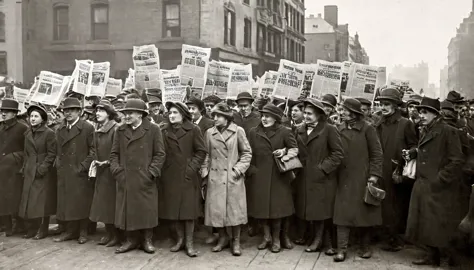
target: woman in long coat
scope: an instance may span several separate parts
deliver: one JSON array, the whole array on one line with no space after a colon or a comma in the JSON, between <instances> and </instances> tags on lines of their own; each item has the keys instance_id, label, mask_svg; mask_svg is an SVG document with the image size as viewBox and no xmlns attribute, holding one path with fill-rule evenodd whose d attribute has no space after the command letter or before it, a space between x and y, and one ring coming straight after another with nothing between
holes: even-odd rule
<instances>
[{"instance_id":1,"label":"woman in long coat","mask_svg":"<svg viewBox=\"0 0 474 270\"><path fill-rule=\"evenodd\" d=\"M420 123L422 127L420 134L421 138L418 147L416 162L416 178L411 197L406 234L407 239L417 244L428 246L428 254L419 260L412 262L418 265L440 265L440 248L447 248L450 241L454 235L460 222L458 210L456 210L458 199L460 195L460 180L463 162L464 163L461 144L457 130L443 122L439 114L440 105L438 100L424 97L417 109L420 113Z\"/></svg>"},{"instance_id":2,"label":"woman in long coat","mask_svg":"<svg viewBox=\"0 0 474 270\"><path fill-rule=\"evenodd\" d=\"M280 235L282 219L291 216L294 212L294 207L291 183L294 177L293 172L280 173L275 158L287 160L297 156L298 152L297 143L292 131L288 128L281 125L281 119L283 114L282 110L274 105L270 104L261 109L261 123L256 127L251 129L249 136L249 141L253 152L251 166L249 170L250 179L247 180L247 195L248 215L260 221L264 231L262 242L258 245L258 249L264 249L272 243L271 252L280 252L281 248L280 239ZM272 227L272 231L270 234L270 222Z\"/></svg>"},{"instance_id":3,"label":"woman in long coat","mask_svg":"<svg viewBox=\"0 0 474 270\"><path fill-rule=\"evenodd\" d=\"M324 223L333 217L333 212L335 195L337 184L337 179L336 170L344 157L341 139L336 127L331 125L326 122L326 116L323 105L320 101L310 98L304 102L305 123L297 129L297 139L300 159L303 165L303 169L299 173L296 179L296 216L300 219L312 223L315 237L311 245L305 250L308 252L315 252L322 243L322 238L324 230ZM329 245L328 249L332 249L332 243L326 243ZM329 234L327 239L330 239Z\"/></svg>"},{"instance_id":4,"label":"woman in long coat","mask_svg":"<svg viewBox=\"0 0 474 270\"><path fill-rule=\"evenodd\" d=\"M159 217L163 219L175 221L176 232L178 237L176 245L171 248L171 252L176 252L186 247L187 256L194 257L198 255L193 246L194 220L198 218L201 213L200 206L201 208L201 183L199 171L207 153L202 134L198 126L194 125L191 121L191 115L186 105L180 102L174 103L168 102L166 105L169 112L169 124L164 126L163 134L166 154L167 153L162 175L159 185Z\"/></svg>"},{"instance_id":5,"label":"woman in long coat","mask_svg":"<svg viewBox=\"0 0 474 270\"><path fill-rule=\"evenodd\" d=\"M364 195L368 183L376 184L382 173L382 165L383 159L381 147L375 128L363 120L363 113L361 110L361 104L357 99L347 98L343 104L343 117L344 121L338 127L342 139L345 156L339 169L333 222L337 227L338 252L334 259L337 263L345 260L350 230L351 232L355 228L359 228L361 233L362 245L358 255L363 258L371 258L372 252L369 247L372 227L382 225L381 207L370 205L364 202Z\"/></svg>"},{"instance_id":6,"label":"woman in long coat","mask_svg":"<svg viewBox=\"0 0 474 270\"><path fill-rule=\"evenodd\" d=\"M205 135L205 142L208 149L208 153L201 169L202 178L207 177L207 190L205 204L205 225L218 228L219 240L217 244L212 250L218 252L225 248L229 243L226 227L231 227L232 233L232 254L236 256L241 256L240 243L240 225L247 224L247 211L245 181L245 173L249 167L252 156L252 151L243 128L239 127L232 122L233 116L233 111L226 103L219 103L212 110L212 114L216 125L208 130Z\"/></svg>"},{"instance_id":7,"label":"woman in long coat","mask_svg":"<svg viewBox=\"0 0 474 270\"><path fill-rule=\"evenodd\" d=\"M94 142L96 150L96 157L95 161L96 167L96 176L94 194L91 207L90 220L94 222L100 222L104 223L107 232L107 236L102 237L98 244L110 247L117 245L119 242L117 231L114 225L115 219L116 193L116 182L111 173L109 160L116 128L117 124L114 120L116 113L111 103L107 100L103 100L96 106L96 120L98 125L95 132Z\"/></svg>"},{"instance_id":8,"label":"woman in long coat","mask_svg":"<svg viewBox=\"0 0 474 270\"><path fill-rule=\"evenodd\" d=\"M45 107L38 105L32 105L27 110L30 126L25 135L24 164L23 169L24 181L19 211L19 216L28 221L28 231L24 238L30 238L34 237L35 240L43 239L48 235L49 221L49 216L56 214L56 179L53 166L57 152L57 145L54 131L47 127L47 113Z\"/></svg>"}]
</instances>

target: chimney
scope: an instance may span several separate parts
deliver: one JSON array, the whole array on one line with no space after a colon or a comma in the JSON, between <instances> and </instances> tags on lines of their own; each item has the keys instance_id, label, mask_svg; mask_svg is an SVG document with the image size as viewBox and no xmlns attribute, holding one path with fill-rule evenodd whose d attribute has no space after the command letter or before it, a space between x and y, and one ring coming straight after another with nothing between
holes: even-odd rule
<instances>
[{"instance_id":1,"label":"chimney","mask_svg":"<svg viewBox=\"0 0 474 270\"><path fill-rule=\"evenodd\" d=\"M327 5L329 6L324 6L324 20L328 22L330 24L335 28L339 27L338 26L338 7L335 5Z\"/></svg>"}]
</instances>

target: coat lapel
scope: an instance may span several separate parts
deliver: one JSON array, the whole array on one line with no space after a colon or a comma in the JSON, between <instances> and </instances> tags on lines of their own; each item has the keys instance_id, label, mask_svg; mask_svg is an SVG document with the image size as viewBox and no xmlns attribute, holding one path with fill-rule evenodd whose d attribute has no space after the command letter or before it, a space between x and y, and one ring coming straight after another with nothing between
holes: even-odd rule
<instances>
[{"instance_id":1,"label":"coat lapel","mask_svg":"<svg viewBox=\"0 0 474 270\"><path fill-rule=\"evenodd\" d=\"M216 141L223 142L221 143L225 144L225 141L224 136L222 136L216 127L213 127L211 132L213 137Z\"/></svg>"},{"instance_id":2,"label":"coat lapel","mask_svg":"<svg viewBox=\"0 0 474 270\"><path fill-rule=\"evenodd\" d=\"M438 122L423 136L421 138L418 147L420 147L433 139L440 133L440 130L442 123Z\"/></svg>"},{"instance_id":3,"label":"coat lapel","mask_svg":"<svg viewBox=\"0 0 474 270\"><path fill-rule=\"evenodd\" d=\"M308 141L308 135L306 130L306 126L307 125L303 124L297 128L297 131L299 139L306 145Z\"/></svg>"},{"instance_id":4,"label":"coat lapel","mask_svg":"<svg viewBox=\"0 0 474 270\"><path fill-rule=\"evenodd\" d=\"M73 139L80 134L81 131L83 127L83 122L84 121L80 120L68 131L67 127L64 128L60 131L64 131L62 132L65 133L63 142L62 142L61 146L63 146L68 142Z\"/></svg>"},{"instance_id":5,"label":"coat lapel","mask_svg":"<svg viewBox=\"0 0 474 270\"><path fill-rule=\"evenodd\" d=\"M259 137L260 136L266 140L271 147L271 142L269 138L268 136L267 138L267 136L263 130L262 126L260 124L258 127L257 125L256 133ZM275 133L276 132L272 132L274 136Z\"/></svg>"},{"instance_id":6,"label":"coat lapel","mask_svg":"<svg viewBox=\"0 0 474 270\"><path fill-rule=\"evenodd\" d=\"M325 124L323 123L318 123L311 133L309 135L307 139L307 141L306 145L307 145L313 140L319 137L323 130L324 130L325 126Z\"/></svg>"},{"instance_id":7,"label":"coat lapel","mask_svg":"<svg viewBox=\"0 0 474 270\"><path fill-rule=\"evenodd\" d=\"M142 121L142 123L136 130L132 130L132 128L130 127L126 130L131 133L131 136L129 140L128 141L127 146L134 141L141 139L146 133L150 126L150 121L146 118L145 117Z\"/></svg>"},{"instance_id":8,"label":"coat lapel","mask_svg":"<svg viewBox=\"0 0 474 270\"><path fill-rule=\"evenodd\" d=\"M31 145L32 145L32 150L33 148L36 153L37 151L37 150L34 138L33 139L33 134L31 128L29 128L25 135L26 142Z\"/></svg>"}]
</instances>

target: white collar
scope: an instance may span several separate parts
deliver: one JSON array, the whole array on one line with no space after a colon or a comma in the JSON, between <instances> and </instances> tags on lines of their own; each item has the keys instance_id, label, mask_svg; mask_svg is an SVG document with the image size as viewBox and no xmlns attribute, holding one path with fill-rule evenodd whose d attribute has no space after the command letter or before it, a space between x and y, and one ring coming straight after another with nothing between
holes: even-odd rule
<instances>
[{"instance_id":1,"label":"white collar","mask_svg":"<svg viewBox=\"0 0 474 270\"><path fill-rule=\"evenodd\" d=\"M202 115L195 121L194 122L197 126L200 122L203 116Z\"/></svg>"},{"instance_id":2,"label":"white collar","mask_svg":"<svg viewBox=\"0 0 474 270\"><path fill-rule=\"evenodd\" d=\"M135 130L141 126L142 122L142 119L139 124L136 126L131 125L132 129Z\"/></svg>"},{"instance_id":3,"label":"white collar","mask_svg":"<svg viewBox=\"0 0 474 270\"><path fill-rule=\"evenodd\" d=\"M80 117L79 117L71 124L67 123L67 127L70 129L79 121Z\"/></svg>"}]
</instances>

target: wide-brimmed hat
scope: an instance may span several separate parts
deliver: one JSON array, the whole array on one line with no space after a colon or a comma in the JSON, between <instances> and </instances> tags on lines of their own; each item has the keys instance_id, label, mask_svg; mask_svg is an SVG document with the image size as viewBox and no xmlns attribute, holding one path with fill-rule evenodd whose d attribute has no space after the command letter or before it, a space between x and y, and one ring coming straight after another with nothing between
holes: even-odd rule
<instances>
[{"instance_id":1,"label":"wide-brimmed hat","mask_svg":"<svg viewBox=\"0 0 474 270\"><path fill-rule=\"evenodd\" d=\"M423 108L434 112L438 114L440 113L440 107L441 107L439 99L436 99L427 97L423 97L421 101L420 105L419 105L415 107L419 110Z\"/></svg>"},{"instance_id":2,"label":"wide-brimmed hat","mask_svg":"<svg viewBox=\"0 0 474 270\"><path fill-rule=\"evenodd\" d=\"M63 110L70 109L82 109L82 106L79 100L79 99L72 97L68 97L64 100L63 105Z\"/></svg>"},{"instance_id":3,"label":"wide-brimmed hat","mask_svg":"<svg viewBox=\"0 0 474 270\"><path fill-rule=\"evenodd\" d=\"M354 113L358 114L363 115L363 113L361 109L361 105L362 105L360 101L356 99L352 98L346 98L343 103L342 106L348 110Z\"/></svg>"},{"instance_id":4,"label":"wide-brimmed hat","mask_svg":"<svg viewBox=\"0 0 474 270\"><path fill-rule=\"evenodd\" d=\"M213 116L216 114L222 115L223 116L229 119L233 118L234 111L230 108L230 106L223 102L217 104L212 108L211 113L212 117Z\"/></svg>"},{"instance_id":5,"label":"wide-brimmed hat","mask_svg":"<svg viewBox=\"0 0 474 270\"><path fill-rule=\"evenodd\" d=\"M114 107L110 101L108 100L101 100L99 104L95 107L104 109L107 113L107 114L112 115L116 115L116 111Z\"/></svg>"},{"instance_id":6,"label":"wide-brimmed hat","mask_svg":"<svg viewBox=\"0 0 474 270\"><path fill-rule=\"evenodd\" d=\"M359 97L354 99L358 100L362 105L370 106L368 107L372 106L372 102L369 100L365 98Z\"/></svg>"},{"instance_id":7,"label":"wide-brimmed hat","mask_svg":"<svg viewBox=\"0 0 474 270\"><path fill-rule=\"evenodd\" d=\"M403 103L400 91L394 88L386 88L381 91L379 96L375 99L378 101L386 100L394 102L398 105L402 104Z\"/></svg>"},{"instance_id":8,"label":"wide-brimmed hat","mask_svg":"<svg viewBox=\"0 0 474 270\"><path fill-rule=\"evenodd\" d=\"M271 115L279 122L281 122L283 114L283 110L280 108L272 104L267 104L258 112L262 113L266 113Z\"/></svg>"},{"instance_id":9,"label":"wide-brimmed hat","mask_svg":"<svg viewBox=\"0 0 474 270\"><path fill-rule=\"evenodd\" d=\"M154 104L158 103L161 104L162 102L162 101L158 96L148 95L148 104Z\"/></svg>"},{"instance_id":10,"label":"wide-brimmed hat","mask_svg":"<svg viewBox=\"0 0 474 270\"><path fill-rule=\"evenodd\" d=\"M335 108L337 104L337 99L334 95L330 94L325 94L321 99L321 103L327 105L331 106L331 107Z\"/></svg>"},{"instance_id":11,"label":"wide-brimmed hat","mask_svg":"<svg viewBox=\"0 0 474 270\"><path fill-rule=\"evenodd\" d=\"M147 95L150 96L160 97L161 99L162 91L160 89L156 88L150 88L152 89L147 89L146 92Z\"/></svg>"},{"instance_id":12,"label":"wide-brimmed hat","mask_svg":"<svg viewBox=\"0 0 474 270\"><path fill-rule=\"evenodd\" d=\"M454 112L455 111L453 103L450 102L446 100L445 100L440 103L440 108L443 109L450 110Z\"/></svg>"},{"instance_id":13,"label":"wide-brimmed hat","mask_svg":"<svg viewBox=\"0 0 474 270\"><path fill-rule=\"evenodd\" d=\"M206 103L214 103L215 105L221 102L222 101L218 96L214 95L210 95L203 99L203 102Z\"/></svg>"},{"instance_id":14,"label":"wide-brimmed hat","mask_svg":"<svg viewBox=\"0 0 474 270\"><path fill-rule=\"evenodd\" d=\"M16 100L8 98L6 98L1 101L0 110L6 110L15 111L19 112L19 104Z\"/></svg>"},{"instance_id":15,"label":"wide-brimmed hat","mask_svg":"<svg viewBox=\"0 0 474 270\"><path fill-rule=\"evenodd\" d=\"M27 115L29 116L33 111L37 111L40 115L43 120L43 121L47 121L48 117L48 114L46 109L43 104L32 104L34 105L30 105L27 109Z\"/></svg>"},{"instance_id":16,"label":"wide-brimmed hat","mask_svg":"<svg viewBox=\"0 0 474 270\"><path fill-rule=\"evenodd\" d=\"M415 105L419 105L421 102L422 98L423 97L417 94L413 94L412 96L411 94L407 102L406 101L407 105L408 106L413 104Z\"/></svg>"},{"instance_id":17,"label":"wide-brimmed hat","mask_svg":"<svg viewBox=\"0 0 474 270\"><path fill-rule=\"evenodd\" d=\"M462 103L466 101L461 95L461 94L456 91L453 90L448 93L446 100L454 104L458 103Z\"/></svg>"},{"instance_id":18,"label":"wide-brimmed hat","mask_svg":"<svg viewBox=\"0 0 474 270\"><path fill-rule=\"evenodd\" d=\"M237 104L239 101L240 100L248 100L252 103L254 100L254 99L250 93L248 92L242 92L238 94L236 100Z\"/></svg>"},{"instance_id":19,"label":"wide-brimmed hat","mask_svg":"<svg viewBox=\"0 0 474 270\"><path fill-rule=\"evenodd\" d=\"M148 115L148 112L146 104L143 100L139 99L135 99L131 98L133 99L128 99L126 103L125 104L124 108L119 111L121 112L132 111L141 112L144 116Z\"/></svg>"},{"instance_id":20,"label":"wide-brimmed hat","mask_svg":"<svg viewBox=\"0 0 474 270\"><path fill-rule=\"evenodd\" d=\"M308 98L303 102L305 107L309 105L319 110L322 114L326 115L326 113L324 109L324 106L321 101L318 100L313 98Z\"/></svg>"},{"instance_id":21,"label":"wide-brimmed hat","mask_svg":"<svg viewBox=\"0 0 474 270\"><path fill-rule=\"evenodd\" d=\"M184 119L186 119L190 121L192 120L192 116L188 109L187 105L181 102L166 102L165 107L166 107L168 111L172 108L174 107L175 108L180 112Z\"/></svg>"},{"instance_id":22,"label":"wide-brimmed hat","mask_svg":"<svg viewBox=\"0 0 474 270\"><path fill-rule=\"evenodd\" d=\"M199 111L201 111L205 110L205 105L203 101L201 99L191 96L186 102L185 104L187 105L191 104L192 105L196 105Z\"/></svg>"}]
</instances>

